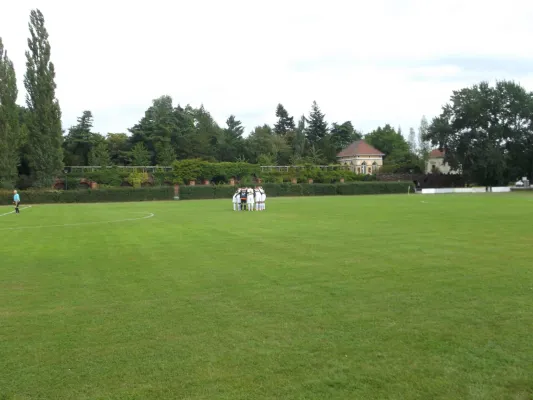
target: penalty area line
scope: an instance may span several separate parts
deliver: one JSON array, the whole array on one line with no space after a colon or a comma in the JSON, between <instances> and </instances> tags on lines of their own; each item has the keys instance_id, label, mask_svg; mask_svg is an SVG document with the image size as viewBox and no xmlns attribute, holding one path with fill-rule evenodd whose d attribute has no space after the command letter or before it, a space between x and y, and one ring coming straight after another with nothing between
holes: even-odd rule
<instances>
[{"instance_id":1,"label":"penalty area line","mask_svg":"<svg viewBox=\"0 0 533 400\"><path fill-rule=\"evenodd\" d=\"M0 213L0 217L12 214L16 213L14 212L16 211L12 211L7 213L1 214ZM27 206L27 207L20 208L20 210L31 208L31 206Z\"/></svg>"},{"instance_id":2,"label":"penalty area line","mask_svg":"<svg viewBox=\"0 0 533 400\"><path fill-rule=\"evenodd\" d=\"M122 222L142 220L152 218L156 215L154 213L150 213L142 217L136 218L131 218L116 220L103 221L85 222L65 224L46 225L34 226L11 227L7 228L0 228L0 231L5 230L11 230L34 229L42 228L61 227L67 227L89 225L105 224L114 223L118 223Z\"/></svg>"}]
</instances>

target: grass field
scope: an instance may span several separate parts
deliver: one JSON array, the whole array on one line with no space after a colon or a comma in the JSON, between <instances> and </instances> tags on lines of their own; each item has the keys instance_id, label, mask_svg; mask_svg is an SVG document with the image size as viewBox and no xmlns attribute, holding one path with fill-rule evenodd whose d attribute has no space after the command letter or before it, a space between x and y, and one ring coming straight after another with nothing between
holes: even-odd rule
<instances>
[{"instance_id":1,"label":"grass field","mask_svg":"<svg viewBox=\"0 0 533 400\"><path fill-rule=\"evenodd\" d=\"M407 195L269 199L266 212L232 212L231 201L147 202L122 204L38 205L0 218L0 399L425 399L533 399L533 196L520 194L434 195ZM0 216L13 208L0 207Z\"/></svg>"}]
</instances>

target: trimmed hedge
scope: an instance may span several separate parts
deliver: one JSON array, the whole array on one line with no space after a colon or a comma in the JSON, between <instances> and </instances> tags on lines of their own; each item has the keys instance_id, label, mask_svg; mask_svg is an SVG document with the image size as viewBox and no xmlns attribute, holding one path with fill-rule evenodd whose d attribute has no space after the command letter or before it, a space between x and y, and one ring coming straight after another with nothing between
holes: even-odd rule
<instances>
[{"instance_id":1,"label":"trimmed hedge","mask_svg":"<svg viewBox=\"0 0 533 400\"><path fill-rule=\"evenodd\" d=\"M34 190L20 191L21 201L22 204L72 203L89 203L112 202L154 201L157 200L172 200L174 197L174 187L146 187L144 188L115 188L91 190L70 190L66 191L46 190ZM0 198L4 199L3 203L8 204L12 204L12 192L0 191Z\"/></svg>"},{"instance_id":2,"label":"trimmed hedge","mask_svg":"<svg viewBox=\"0 0 533 400\"><path fill-rule=\"evenodd\" d=\"M126 188L117 188L58 191L59 190L34 190L20 191L22 204L71 203L127 202L140 201L173 200L174 196L174 188L169 186L160 187ZM354 182L341 184L295 184L285 183L279 184L267 183L262 185L269 197L297 196L350 195L407 193L409 185L413 189L412 184L408 182ZM180 186L180 200L211 199L231 199L237 187L226 185L200 185L198 186ZM12 204L12 191L0 191L0 197L5 205Z\"/></svg>"},{"instance_id":3,"label":"trimmed hedge","mask_svg":"<svg viewBox=\"0 0 533 400\"><path fill-rule=\"evenodd\" d=\"M411 182L353 182L352 183L332 184L294 184L284 183L278 184L266 183L262 185L268 197L299 196L342 195L388 194L407 194L409 186L413 192L415 190ZM181 200L210 199L216 199L221 198L230 199L235 192L236 187L227 185L207 185L205 186L181 186L179 196Z\"/></svg>"}]
</instances>

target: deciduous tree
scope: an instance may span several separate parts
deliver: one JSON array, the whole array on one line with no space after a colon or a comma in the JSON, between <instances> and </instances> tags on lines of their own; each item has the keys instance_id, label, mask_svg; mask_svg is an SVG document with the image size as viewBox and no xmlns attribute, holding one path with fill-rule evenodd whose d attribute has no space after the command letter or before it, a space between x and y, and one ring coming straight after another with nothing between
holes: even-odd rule
<instances>
[{"instance_id":1,"label":"deciduous tree","mask_svg":"<svg viewBox=\"0 0 533 400\"><path fill-rule=\"evenodd\" d=\"M445 152L444 161L448 163L452 169L461 169L466 177L472 182L489 186L507 183L509 169L518 161L516 157L518 152L527 153L525 166L533 164L533 151L526 147L531 141L531 123L533 112L533 96L519 85L513 82L500 81L492 88L486 81L454 92L449 103L444 106L440 115L433 120L424 138Z\"/></svg>"},{"instance_id":2,"label":"deciduous tree","mask_svg":"<svg viewBox=\"0 0 533 400\"><path fill-rule=\"evenodd\" d=\"M26 53L26 71L24 82L27 94L26 102L29 113L28 130L29 158L30 164L35 180L34 185L40 187L51 186L55 177L61 172L63 164L61 114L59 103L55 95L56 86L54 65L51 61L51 48L48 38L44 17L40 10L31 10L29 27L30 35L28 42L29 49Z\"/></svg>"}]
</instances>

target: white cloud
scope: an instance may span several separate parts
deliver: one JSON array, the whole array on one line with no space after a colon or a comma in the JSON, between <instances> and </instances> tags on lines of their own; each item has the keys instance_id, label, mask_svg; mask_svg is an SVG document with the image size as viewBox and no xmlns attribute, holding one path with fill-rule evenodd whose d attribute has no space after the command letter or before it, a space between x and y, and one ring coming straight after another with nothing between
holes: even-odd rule
<instances>
[{"instance_id":1,"label":"white cloud","mask_svg":"<svg viewBox=\"0 0 533 400\"><path fill-rule=\"evenodd\" d=\"M308 113L313 100L317 101L330 122L352 120L357 128L367 131L386 123L402 126L404 133L411 126L417 127L422 115L435 116L454 90L486 79L513 78L533 90L533 81L522 68L513 73L513 62L531 59L533 50L528 44L533 32L530 22L533 12L533 4L524 0L508 0L505 4L483 1L377 0L370 2L339 0L277 0L261 3L248 0L196 0L192 2L172 2L161 0L139 3L122 1L93 1L83 8L76 2L18 0L10 5L9 12L0 13L0 34L17 67L21 104L24 100L23 79L29 11L37 6L44 13L52 47L52 60L56 65L58 91L65 128L73 124L84 109L91 109L95 116L95 130L103 133L124 131L138 121L154 98L168 93L180 104L204 105L221 125L232 112L242 120L249 132L255 125L274 122L275 107L279 101L296 117ZM505 72L494 72L491 68L466 71L460 61L476 57L486 60L513 59Z\"/></svg>"}]
</instances>

